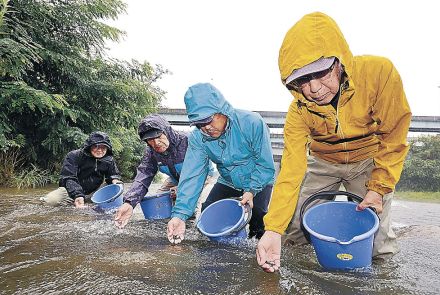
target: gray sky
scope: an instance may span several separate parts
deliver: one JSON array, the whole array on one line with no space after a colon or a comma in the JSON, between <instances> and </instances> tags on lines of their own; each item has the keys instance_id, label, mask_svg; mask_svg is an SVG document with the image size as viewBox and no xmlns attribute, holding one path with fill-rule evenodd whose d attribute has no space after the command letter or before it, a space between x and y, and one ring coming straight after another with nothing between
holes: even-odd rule
<instances>
[{"instance_id":1,"label":"gray sky","mask_svg":"<svg viewBox=\"0 0 440 295\"><path fill-rule=\"evenodd\" d=\"M420 0L416 1L373 0L365 1L309 0L305 1L283 0L262 1L238 0L125 0L128 5L128 13L112 24L126 31L127 35L119 44L110 44L110 56L128 60L132 58L162 65L174 73L164 77L158 85L167 92L164 106L172 108L184 108L183 96L188 87L197 82L209 82L216 86L234 107L257 111L265 110L286 111L293 98L280 82L278 66L278 51L287 30L305 14L318 10L329 15L338 23L354 55L370 54L388 57L400 72L413 115L440 115L440 16L437 1Z\"/></svg>"}]
</instances>

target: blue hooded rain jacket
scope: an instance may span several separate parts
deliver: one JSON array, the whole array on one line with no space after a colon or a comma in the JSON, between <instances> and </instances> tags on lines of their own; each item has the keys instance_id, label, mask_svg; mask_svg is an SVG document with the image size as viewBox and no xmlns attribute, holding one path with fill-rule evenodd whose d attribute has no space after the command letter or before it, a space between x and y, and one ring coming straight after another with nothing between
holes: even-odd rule
<instances>
[{"instance_id":1,"label":"blue hooded rain jacket","mask_svg":"<svg viewBox=\"0 0 440 295\"><path fill-rule=\"evenodd\" d=\"M232 188L246 192L251 192L255 195L268 185L273 184L275 171L271 146L269 129L260 115L249 111L234 109L218 90L211 83L192 85L186 93L184 98L189 121L194 122L209 117L217 113L226 114L228 121L225 132L218 138L212 138L197 129L192 130L188 138L188 148L185 158L178 187L178 194L172 216L185 220L192 216L205 181L208 174L209 160L216 164L219 174L219 182Z\"/></svg>"}]
</instances>

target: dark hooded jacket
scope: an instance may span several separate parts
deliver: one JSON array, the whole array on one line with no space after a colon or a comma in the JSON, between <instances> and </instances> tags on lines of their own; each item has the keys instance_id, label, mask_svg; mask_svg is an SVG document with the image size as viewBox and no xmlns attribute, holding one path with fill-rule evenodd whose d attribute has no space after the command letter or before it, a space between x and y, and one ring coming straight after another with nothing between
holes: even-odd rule
<instances>
[{"instance_id":1,"label":"dark hooded jacket","mask_svg":"<svg viewBox=\"0 0 440 295\"><path fill-rule=\"evenodd\" d=\"M78 197L83 197L91 193L100 187L105 177L106 184L111 184L113 179L121 179L120 175L112 154L112 147L110 139L106 133L97 131L90 134L89 138L85 141L83 148L71 151L65 157L60 175L59 186L61 187L65 187L70 198L75 199ZM96 144L103 144L108 147L106 155L99 159L92 156L90 150L91 146Z\"/></svg>"},{"instance_id":2,"label":"dark hooded jacket","mask_svg":"<svg viewBox=\"0 0 440 295\"><path fill-rule=\"evenodd\" d=\"M178 180L184 159L188 144L187 135L183 132L175 131L166 119L156 114L152 114L142 120L138 128L138 132L140 137L149 130L154 129L161 130L167 137L169 141L169 146L166 152L162 153L158 153L149 146L146 147L144 155L140 164L137 169L137 174L131 187L124 195L124 201L129 203L134 207L140 202L142 197L146 195L149 187L155 175L159 171L168 175L177 186Z\"/></svg>"}]
</instances>

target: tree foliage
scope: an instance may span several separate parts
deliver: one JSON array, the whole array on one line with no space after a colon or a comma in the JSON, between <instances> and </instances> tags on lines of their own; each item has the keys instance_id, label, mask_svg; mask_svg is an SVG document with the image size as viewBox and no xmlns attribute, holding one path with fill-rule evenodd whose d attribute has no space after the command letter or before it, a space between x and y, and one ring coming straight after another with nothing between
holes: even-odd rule
<instances>
[{"instance_id":1,"label":"tree foliage","mask_svg":"<svg viewBox=\"0 0 440 295\"><path fill-rule=\"evenodd\" d=\"M137 163L133 163L136 157L129 156L124 149L133 150L139 149L139 142L134 131L141 118L156 110L164 93L154 83L168 72L158 65L153 66L146 62L117 60L107 57L105 45L107 41L119 41L124 32L105 24L106 20L116 19L118 15L125 12L125 4L118 0L0 0L0 152L6 153L13 148L20 148L28 166L32 164L44 169L58 169L59 163L68 151L79 147L90 132L97 130L108 132L115 143L122 139L137 147L121 145L115 148L116 156L125 155L131 159L124 173L127 177L132 173Z\"/></svg>"},{"instance_id":2,"label":"tree foliage","mask_svg":"<svg viewBox=\"0 0 440 295\"><path fill-rule=\"evenodd\" d=\"M401 190L420 191L440 191L440 135L432 136L419 137L416 141L412 142L404 167L400 180L397 187Z\"/></svg>"}]
</instances>

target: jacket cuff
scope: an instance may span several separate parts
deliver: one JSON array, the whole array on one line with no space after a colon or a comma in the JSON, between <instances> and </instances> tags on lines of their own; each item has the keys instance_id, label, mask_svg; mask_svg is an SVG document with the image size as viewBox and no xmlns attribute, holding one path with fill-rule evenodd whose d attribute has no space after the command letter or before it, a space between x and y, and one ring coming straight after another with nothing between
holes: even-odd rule
<instances>
[{"instance_id":1,"label":"jacket cuff","mask_svg":"<svg viewBox=\"0 0 440 295\"><path fill-rule=\"evenodd\" d=\"M246 189L245 191L252 193L255 198L256 196L261 190L258 190L250 188L251 189Z\"/></svg>"},{"instance_id":2,"label":"jacket cuff","mask_svg":"<svg viewBox=\"0 0 440 295\"><path fill-rule=\"evenodd\" d=\"M186 221L190 216L187 215L182 213L173 212L171 216L171 218L176 217L184 221Z\"/></svg>"},{"instance_id":3,"label":"jacket cuff","mask_svg":"<svg viewBox=\"0 0 440 295\"><path fill-rule=\"evenodd\" d=\"M374 191L382 195L382 197L387 194L392 192L395 189L393 188L387 187L382 185L380 182L373 180L367 182L367 189L373 191Z\"/></svg>"},{"instance_id":4,"label":"jacket cuff","mask_svg":"<svg viewBox=\"0 0 440 295\"><path fill-rule=\"evenodd\" d=\"M270 231L278 233L282 235L284 234L285 230L283 230L277 227L267 226L265 226L265 231Z\"/></svg>"}]
</instances>

